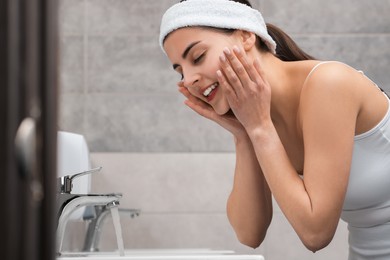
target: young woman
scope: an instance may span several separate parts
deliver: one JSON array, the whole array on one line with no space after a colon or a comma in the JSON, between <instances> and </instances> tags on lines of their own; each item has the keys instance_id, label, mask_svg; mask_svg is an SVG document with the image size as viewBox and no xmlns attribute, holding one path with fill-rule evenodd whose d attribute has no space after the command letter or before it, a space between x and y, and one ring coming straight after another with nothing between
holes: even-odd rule
<instances>
[{"instance_id":1,"label":"young woman","mask_svg":"<svg viewBox=\"0 0 390 260\"><path fill-rule=\"evenodd\" d=\"M236 147L236 165L233 189L228 200L227 214L239 240L244 244L255 248L261 244L272 219L272 195L306 247L314 252L329 244L336 230L340 217L349 223L350 259L390 259L390 124L389 99L375 84L362 73L341 62L321 62L304 53L286 34L274 26L265 24L261 14L246 1L212 0L186 0L172 6L163 16L160 34L160 44L182 79L178 84L180 92L187 98L185 104L202 116L214 121L233 134Z\"/></svg>"}]
</instances>

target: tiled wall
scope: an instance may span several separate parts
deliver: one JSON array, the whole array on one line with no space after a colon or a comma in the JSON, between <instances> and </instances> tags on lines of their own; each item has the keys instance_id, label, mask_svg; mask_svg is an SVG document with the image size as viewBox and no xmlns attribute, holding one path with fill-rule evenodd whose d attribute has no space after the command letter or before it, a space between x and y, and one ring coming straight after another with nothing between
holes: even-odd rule
<instances>
[{"instance_id":1,"label":"tiled wall","mask_svg":"<svg viewBox=\"0 0 390 260\"><path fill-rule=\"evenodd\" d=\"M180 76L174 71L158 45L159 24L163 11L176 1L146 0L62 0L61 10L62 18L62 69L61 80L62 86L60 127L65 130L84 133L93 152L181 152L204 151L233 151L230 134L220 130L214 123L202 119L183 105L184 98L178 93L176 83Z\"/></svg>"},{"instance_id":2,"label":"tiled wall","mask_svg":"<svg viewBox=\"0 0 390 260\"><path fill-rule=\"evenodd\" d=\"M93 188L96 192L113 191L124 191L123 206L143 208L144 214L137 219L125 220L127 247L214 247L245 252L253 252L238 244L226 220L224 209L228 192L230 188L234 161L234 146L230 135L214 123L201 118L183 105L184 98L177 92L176 83L179 79L158 45L159 24L162 12L178 0L60 0L61 32L61 86L59 126L62 130L83 134L89 144L94 165L104 165L104 175L94 178ZM330 0L326 1L306 0L251 0L252 4L263 12L266 21L280 26L305 50L320 59L342 61L362 70L383 88L390 93L390 0ZM303 247L281 213L276 208L273 222L265 244L257 251L272 259L332 259L346 259L346 233L344 224L330 247L313 258ZM68 246L78 248L77 235L68 234L70 240ZM111 244L107 240L103 246ZM111 236L107 230L107 239Z\"/></svg>"},{"instance_id":3,"label":"tiled wall","mask_svg":"<svg viewBox=\"0 0 390 260\"><path fill-rule=\"evenodd\" d=\"M255 250L240 244L237 240L227 218L225 208L233 177L235 155L231 153L93 153L91 157L93 166L103 166L102 172L95 174L92 183L94 193L104 193L121 192L123 196L120 207L126 209L141 209L141 215L136 218L131 218L127 215L121 215L121 222L124 236L125 248L136 249L165 248L210 248L216 250L231 250L243 254L262 254L268 260L314 259L312 260L347 259L348 252L346 224L341 220L335 236L330 245L314 254L305 248L275 202L272 223L267 233L267 237L261 246ZM84 225L79 222L70 224L65 238L66 243L65 250L81 250L83 243ZM104 223L99 246L102 251L116 251L116 240L112 220L109 216Z\"/></svg>"},{"instance_id":4,"label":"tiled wall","mask_svg":"<svg viewBox=\"0 0 390 260\"><path fill-rule=\"evenodd\" d=\"M229 134L222 130L215 124L199 117L182 104L183 98L177 91L176 83L179 78L160 49L158 43L159 22L164 10L177 1L170 0L61 0L61 71L61 84L60 127L65 130L84 133L93 152L210 152L233 151L234 148ZM306 51L321 59L340 60L362 70L385 89L390 90L390 46L390 0L336 0L320 1L298 0L255 0L252 4L262 11L266 20L279 26L292 36Z\"/></svg>"}]
</instances>

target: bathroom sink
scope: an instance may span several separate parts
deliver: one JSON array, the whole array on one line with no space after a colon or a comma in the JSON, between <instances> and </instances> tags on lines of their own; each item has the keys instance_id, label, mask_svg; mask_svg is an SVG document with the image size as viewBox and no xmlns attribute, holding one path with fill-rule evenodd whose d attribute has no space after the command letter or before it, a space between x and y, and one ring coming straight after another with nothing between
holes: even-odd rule
<instances>
[{"instance_id":1,"label":"bathroom sink","mask_svg":"<svg viewBox=\"0 0 390 260\"><path fill-rule=\"evenodd\" d=\"M215 250L205 249L148 249L144 250L125 250L125 256L119 256L119 253L115 252L103 252L81 253L62 253L64 254L56 259L58 260L139 260L208 260L264 260L263 256L257 255L240 255L236 254L232 251Z\"/></svg>"}]
</instances>

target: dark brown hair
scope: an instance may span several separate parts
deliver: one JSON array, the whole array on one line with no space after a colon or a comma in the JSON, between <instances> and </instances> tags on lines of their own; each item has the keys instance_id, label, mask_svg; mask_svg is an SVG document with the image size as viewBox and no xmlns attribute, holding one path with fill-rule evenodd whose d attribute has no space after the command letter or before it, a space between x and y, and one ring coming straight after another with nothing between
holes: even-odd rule
<instances>
[{"instance_id":1,"label":"dark brown hair","mask_svg":"<svg viewBox=\"0 0 390 260\"><path fill-rule=\"evenodd\" d=\"M282 30L273 24L268 23L266 24L268 33L273 39L276 43L277 47L276 48L276 57L284 61L289 61L310 60L315 59L314 57L308 54L301 49L294 41L294 40ZM257 46L260 51L269 52L270 50L261 38L257 35ZM252 6L248 0L229 0L236 2L247 5L247 6L252 7ZM232 33L236 30L232 29L228 29L210 28L226 33ZM187 0L182 0L179 2L183 2Z\"/></svg>"}]
</instances>

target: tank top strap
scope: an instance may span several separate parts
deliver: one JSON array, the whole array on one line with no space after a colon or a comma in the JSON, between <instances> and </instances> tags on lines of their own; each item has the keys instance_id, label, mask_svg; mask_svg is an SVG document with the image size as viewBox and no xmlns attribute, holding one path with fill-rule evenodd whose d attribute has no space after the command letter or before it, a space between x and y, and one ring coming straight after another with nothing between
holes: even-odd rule
<instances>
[{"instance_id":1,"label":"tank top strap","mask_svg":"<svg viewBox=\"0 0 390 260\"><path fill-rule=\"evenodd\" d=\"M374 82L368 77L365 74L362 70L357 70L354 68L342 62L336 61L324 61L317 63L311 70L308 74L305 80L303 85L305 85L307 81L315 70L321 65L323 64L332 63L340 63L348 66L354 69L365 77L373 83L373 85L377 87L386 97L389 101L390 103L390 96L381 88Z\"/></svg>"},{"instance_id":2,"label":"tank top strap","mask_svg":"<svg viewBox=\"0 0 390 260\"><path fill-rule=\"evenodd\" d=\"M315 70L321 65L334 62L338 62L336 61L323 61L321 62L320 62L314 66L308 74L305 80L303 85L305 85L307 81Z\"/></svg>"}]
</instances>

